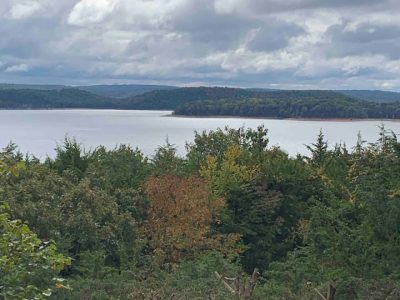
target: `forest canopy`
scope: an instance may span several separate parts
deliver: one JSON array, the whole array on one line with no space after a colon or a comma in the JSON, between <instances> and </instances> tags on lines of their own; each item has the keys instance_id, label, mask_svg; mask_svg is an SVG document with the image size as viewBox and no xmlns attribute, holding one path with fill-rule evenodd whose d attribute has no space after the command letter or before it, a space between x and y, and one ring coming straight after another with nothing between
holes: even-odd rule
<instances>
[{"instance_id":1,"label":"forest canopy","mask_svg":"<svg viewBox=\"0 0 400 300\"><path fill-rule=\"evenodd\" d=\"M177 155L174 146L169 144L159 148L153 157L145 157L140 150L123 145L111 150L101 146L89 152L75 140L67 140L58 148L56 157L43 161L21 154L13 143L0 152L0 251L0 297L6 299L32 298L73 299L233 299L320 299L320 294L329 299L400 299L400 222L400 145L395 134L382 128L380 138L376 143L365 144L360 136L356 148L348 149L341 145L327 145L322 132L308 148L310 155L290 157L279 148L270 146L266 129L260 126L257 130L228 128L195 133L194 142L187 145L187 154L183 157Z\"/></svg>"},{"instance_id":2,"label":"forest canopy","mask_svg":"<svg viewBox=\"0 0 400 300\"><path fill-rule=\"evenodd\" d=\"M400 119L400 102L382 103L377 103L360 100L348 99L345 97L329 97L323 96L319 97L289 98L281 97L278 95L270 95L270 97L263 99L255 98L236 101L229 99L225 99L209 101L199 101L183 105L175 109L174 113L177 115L198 116L229 116L252 117L283 118L320 118L324 119L337 118L355 118L362 119L366 118L385 119Z\"/></svg>"}]
</instances>

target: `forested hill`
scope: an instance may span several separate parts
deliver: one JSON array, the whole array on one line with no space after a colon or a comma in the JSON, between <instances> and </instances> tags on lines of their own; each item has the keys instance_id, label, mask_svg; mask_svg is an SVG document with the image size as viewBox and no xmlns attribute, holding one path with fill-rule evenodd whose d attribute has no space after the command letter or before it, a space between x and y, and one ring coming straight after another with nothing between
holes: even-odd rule
<instances>
[{"instance_id":1,"label":"forested hill","mask_svg":"<svg viewBox=\"0 0 400 300\"><path fill-rule=\"evenodd\" d=\"M272 94L268 97L264 98L255 98L243 100L236 100L228 99L199 101L185 104L175 109L175 115L202 116L231 116L254 117L281 118L359 118L400 119L400 102L384 103L377 103L349 98L343 96L323 97L284 97Z\"/></svg>"},{"instance_id":2,"label":"forested hill","mask_svg":"<svg viewBox=\"0 0 400 300\"><path fill-rule=\"evenodd\" d=\"M139 95L156 90L173 89L178 88L173 86L159 85L150 85L128 84L102 85L73 86L61 85L56 85L48 84L50 85L30 84L10 84L0 83L0 90L22 90L26 89L35 90L50 90L73 89L77 89L91 93L99 96L117 98L126 98L135 96Z\"/></svg>"},{"instance_id":3,"label":"forested hill","mask_svg":"<svg viewBox=\"0 0 400 300\"><path fill-rule=\"evenodd\" d=\"M187 93L190 98L192 93L197 93L197 96L209 96L209 98L200 100L210 100L216 98L221 98L221 94L225 94L225 98L229 98L234 94L240 94L246 96L262 93L279 92L287 93L289 90L285 90L262 88L235 88L213 87L180 88L175 86L161 85L133 84L115 84L97 85L75 86L48 84L12 84L0 83L0 90L20 90L24 89L41 90L77 89L89 92L100 96L120 99L127 98L133 98L150 92L150 94L143 96L147 99L157 96L162 96L165 94L157 92L164 90L168 91L175 90L176 96ZM373 102L400 102L400 93L396 92L376 90L333 90L350 97ZM168 93L164 96L169 97L170 93ZM298 90L296 92L302 92ZM330 92L326 90L324 92Z\"/></svg>"},{"instance_id":4,"label":"forested hill","mask_svg":"<svg viewBox=\"0 0 400 300\"><path fill-rule=\"evenodd\" d=\"M400 102L400 93L396 92L385 91L375 90L339 90L337 91L341 93L358 99L374 102Z\"/></svg>"},{"instance_id":5,"label":"forested hill","mask_svg":"<svg viewBox=\"0 0 400 300\"><path fill-rule=\"evenodd\" d=\"M54 88L48 90L42 89L32 89L0 88L0 109L37 109L70 108L119 109L173 110L178 115L203 116L233 116L256 117L285 118L400 118L400 102L394 102L382 103L362 100L345 95L339 92L322 90L268 90L213 87L196 87L156 90L132 97L120 98L100 96L77 88L64 88L60 86L51 86Z\"/></svg>"},{"instance_id":6,"label":"forested hill","mask_svg":"<svg viewBox=\"0 0 400 300\"><path fill-rule=\"evenodd\" d=\"M0 90L21 90L25 89L44 90L58 90L70 87L63 85L50 85L52 84L47 85L29 84L12 84L0 83Z\"/></svg>"},{"instance_id":7,"label":"forested hill","mask_svg":"<svg viewBox=\"0 0 400 300\"><path fill-rule=\"evenodd\" d=\"M213 88L185 88L170 90L160 90L148 92L138 96L120 99L96 95L90 92L81 90L77 88L66 88L43 90L45 89L20 89L12 88L0 89L0 108L5 109L40 109L63 108L96 108L133 109L164 109L173 110L177 107L188 102L206 99L219 99L224 97L228 97L232 99L245 99L257 93L239 89Z\"/></svg>"},{"instance_id":8,"label":"forested hill","mask_svg":"<svg viewBox=\"0 0 400 300\"><path fill-rule=\"evenodd\" d=\"M158 90L120 101L120 105L128 108L137 109L161 109L172 110L184 104L190 103L195 101L208 100L230 99L235 100L243 100L266 94L266 92L255 91L237 88L215 87L189 87L185 88L179 88L171 90Z\"/></svg>"},{"instance_id":9,"label":"forested hill","mask_svg":"<svg viewBox=\"0 0 400 300\"><path fill-rule=\"evenodd\" d=\"M256 90L229 88L211 88L202 87L198 88L183 88L166 91L155 91L131 98L128 102L122 104L128 108L137 109L173 109L177 115L204 116L235 116L281 118L385 118L389 119L400 118L400 102L380 103L362 100L348 96L336 91L318 90Z\"/></svg>"},{"instance_id":10,"label":"forested hill","mask_svg":"<svg viewBox=\"0 0 400 300\"><path fill-rule=\"evenodd\" d=\"M82 86L78 86L77 88L97 95L102 96L117 98L126 98L135 96L139 95L156 90L169 90L177 88L172 86L158 85L147 85L125 84L120 85L98 85Z\"/></svg>"},{"instance_id":11,"label":"forested hill","mask_svg":"<svg viewBox=\"0 0 400 300\"><path fill-rule=\"evenodd\" d=\"M396 112L400 106L400 101L388 101L389 105L383 101L363 100L347 95L340 91L320 90L278 90L248 89L213 87L193 87L189 88L181 88L170 90L157 90L127 99L120 100L119 107L131 109L160 109L175 110L177 114L190 115L228 115L237 116L282 117L359 118L378 117L392 118L397 117Z\"/></svg>"},{"instance_id":12,"label":"forested hill","mask_svg":"<svg viewBox=\"0 0 400 300\"><path fill-rule=\"evenodd\" d=\"M66 108L114 108L115 106L110 99L92 94L88 92L75 89L66 88L66 89L43 90L37 89L0 89L0 109L43 109Z\"/></svg>"}]
</instances>

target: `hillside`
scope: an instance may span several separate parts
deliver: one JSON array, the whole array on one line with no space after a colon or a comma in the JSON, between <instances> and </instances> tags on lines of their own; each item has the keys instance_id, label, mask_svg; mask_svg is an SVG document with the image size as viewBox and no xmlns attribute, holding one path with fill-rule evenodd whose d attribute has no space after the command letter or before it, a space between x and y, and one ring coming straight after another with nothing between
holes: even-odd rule
<instances>
[{"instance_id":1,"label":"hillside","mask_svg":"<svg viewBox=\"0 0 400 300\"><path fill-rule=\"evenodd\" d=\"M221 99L244 100L253 97L265 95L266 92L255 91L244 89L220 87L190 87L186 88L179 88L171 90L160 90L154 91L126 99L120 102L122 106L126 105L128 108L135 109L160 109L173 110L178 107L185 104L197 101L206 100L217 100Z\"/></svg>"},{"instance_id":2,"label":"hillside","mask_svg":"<svg viewBox=\"0 0 400 300\"><path fill-rule=\"evenodd\" d=\"M334 91L324 90L260 90L218 87L193 87L189 88L182 88L171 90L155 91L127 99L125 99L121 102L135 109L174 109L183 105L199 101L212 101L224 99L235 102L239 100L245 101L253 98L264 99L274 99L277 101L302 100L307 100L312 99L316 101L323 100L335 100L339 99L352 100L357 100L353 98Z\"/></svg>"},{"instance_id":3,"label":"hillside","mask_svg":"<svg viewBox=\"0 0 400 300\"><path fill-rule=\"evenodd\" d=\"M375 103L368 101L360 100L346 96L340 93L331 91L279 91L272 92L247 99L234 99L228 98L216 100L206 100L187 103L175 109L175 114L180 115L203 116L232 116L255 117L282 118L373 118L396 119L400 118L400 103Z\"/></svg>"},{"instance_id":4,"label":"hillside","mask_svg":"<svg viewBox=\"0 0 400 300\"><path fill-rule=\"evenodd\" d=\"M383 118L387 119L400 118L400 102L391 102L385 103L361 100L339 92L323 90L261 90L218 87L196 87L156 90L132 97L122 98L115 98L96 95L93 93L75 88L56 88L50 90L38 89L20 89L12 88L0 89L0 109L41 109L64 108L122 109L153 110L173 110L178 115L201 116L234 116L280 118Z\"/></svg>"},{"instance_id":5,"label":"hillside","mask_svg":"<svg viewBox=\"0 0 400 300\"><path fill-rule=\"evenodd\" d=\"M63 85L58 85L22 84L10 84L0 83L0 90L21 90L25 89L36 90L50 90L73 89L77 89L95 94L99 96L118 98L126 98L135 96L139 95L156 90L167 90L174 89L177 87L162 85L148 85L126 84L104 85L73 86Z\"/></svg>"},{"instance_id":6,"label":"hillside","mask_svg":"<svg viewBox=\"0 0 400 300\"><path fill-rule=\"evenodd\" d=\"M58 90L70 87L63 85L46 85L26 84L12 84L0 83L0 90L21 90L25 89L40 90Z\"/></svg>"},{"instance_id":7,"label":"hillside","mask_svg":"<svg viewBox=\"0 0 400 300\"><path fill-rule=\"evenodd\" d=\"M358 99L375 102L400 102L400 93L396 92L385 91L375 90L339 90L337 91L345 95L353 97Z\"/></svg>"},{"instance_id":8,"label":"hillside","mask_svg":"<svg viewBox=\"0 0 400 300\"><path fill-rule=\"evenodd\" d=\"M156 90L169 90L177 88L172 86L158 85L140 85L130 84L126 85L120 84L122 85L100 85L82 86L78 86L77 88L97 95L102 96L117 98L126 98L135 96L139 95Z\"/></svg>"},{"instance_id":9,"label":"hillside","mask_svg":"<svg viewBox=\"0 0 400 300\"><path fill-rule=\"evenodd\" d=\"M19 90L13 89L0 90L0 109L41 109L64 108L111 108L115 106L110 99L92 94L81 90L68 88L57 90L22 89Z\"/></svg>"}]
</instances>

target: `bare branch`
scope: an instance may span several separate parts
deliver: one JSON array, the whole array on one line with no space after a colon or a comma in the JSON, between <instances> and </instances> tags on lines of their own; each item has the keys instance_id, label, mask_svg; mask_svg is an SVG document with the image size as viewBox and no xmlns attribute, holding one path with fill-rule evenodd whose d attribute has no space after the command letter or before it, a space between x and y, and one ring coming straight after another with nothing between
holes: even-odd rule
<instances>
[{"instance_id":1,"label":"bare branch","mask_svg":"<svg viewBox=\"0 0 400 300\"><path fill-rule=\"evenodd\" d=\"M316 288L314 288L314 289L319 296L324 300L329 300Z\"/></svg>"},{"instance_id":2,"label":"bare branch","mask_svg":"<svg viewBox=\"0 0 400 300\"><path fill-rule=\"evenodd\" d=\"M232 294L236 294L236 292L222 277L219 273L215 271L214 274L215 272L216 277L222 281L225 286Z\"/></svg>"}]
</instances>

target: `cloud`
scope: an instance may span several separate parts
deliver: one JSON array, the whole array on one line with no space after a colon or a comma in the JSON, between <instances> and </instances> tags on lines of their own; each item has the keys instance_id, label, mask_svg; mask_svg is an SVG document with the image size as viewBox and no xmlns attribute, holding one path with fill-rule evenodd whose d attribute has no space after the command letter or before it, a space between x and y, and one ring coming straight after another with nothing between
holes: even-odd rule
<instances>
[{"instance_id":1,"label":"cloud","mask_svg":"<svg viewBox=\"0 0 400 300\"><path fill-rule=\"evenodd\" d=\"M289 40L294 37L305 34L305 30L300 26L296 24L290 23L280 20L273 19L269 19L263 26L257 29L254 36L249 43L248 46L251 50L256 51L262 51L267 52L287 47L289 44Z\"/></svg>"},{"instance_id":2,"label":"cloud","mask_svg":"<svg viewBox=\"0 0 400 300\"><path fill-rule=\"evenodd\" d=\"M248 7L255 13L264 13L269 14L277 12L293 12L297 10L312 10L328 8L331 9L343 9L356 8L360 9L364 8L371 9L376 9L390 5L398 0L288 0L284 1L278 0L252 0L248 2Z\"/></svg>"},{"instance_id":3,"label":"cloud","mask_svg":"<svg viewBox=\"0 0 400 300\"><path fill-rule=\"evenodd\" d=\"M0 9L0 60L4 64L0 70L0 81L10 81L71 84L90 83L133 82L166 83L189 85L200 82L209 85L226 85L295 88L382 88L400 90L400 5L398 0L230 0L67 0L60 1L44 0L3 0Z\"/></svg>"},{"instance_id":4,"label":"cloud","mask_svg":"<svg viewBox=\"0 0 400 300\"><path fill-rule=\"evenodd\" d=\"M214 5L215 11L219 14L230 14L240 9L243 3L242 1L238 0L215 0Z\"/></svg>"},{"instance_id":5,"label":"cloud","mask_svg":"<svg viewBox=\"0 0 400 300\"><path fill-rule=\"evenodd\" d=\"M381 54L391 59L400 59L400 26L399 22L388 23L384 24L367 22L354 23L347 21L343 21L342 23L329 27L326 34L331 40L331 46L327 48L327 54L336 57L358 55L362 54L373 55Z\"/></svg>"},{"instance_id":6,"label":"cloud","mask_svg":"<svg viewBox=\"0 0 400 300\"><path fill-rule=\"evenodd\" d=\"M114 0L81 0L74 6L71 12L68 17L68 24L73 25L82 26L95 23L98 23L104 20L104 18L111 14L114 9L117 2Z\"/></svg>"},{"instance_id":7,"label":"cloud","mask_svg":"<svg viewBox=\"0 0 400 300\"><path fill-rule=\"evenodd\" d=\"M16 20L27 18L33 15L42 9L42 7L40 3L36 1L24 1L26 2L18 3L16 4L11 7L10 12L10 17L13 19L18 19Z\"/></svg>"},{"instance_id":8,"label":"cloud","mask_svg":"<svg viewBox=\"0 0 400 300\"><path fill-rule=\"evenodd\" d=\"M4 72L8 73L12 73L27 72L29 70L29 66L25 64L16 64L18 65L13 65L6 68Z\"/></svg>"}]
</instances>

